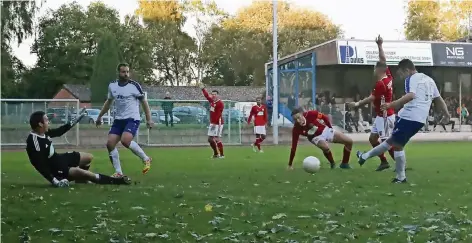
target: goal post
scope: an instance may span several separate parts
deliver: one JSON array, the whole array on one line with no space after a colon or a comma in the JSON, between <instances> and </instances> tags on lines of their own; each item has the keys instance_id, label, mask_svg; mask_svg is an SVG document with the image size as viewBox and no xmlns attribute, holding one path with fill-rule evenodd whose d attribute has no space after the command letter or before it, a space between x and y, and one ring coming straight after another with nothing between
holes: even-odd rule
<instances>
[{"instance_id":1,"label":"goal post","mask_svg":"<svg viewBox=\"0 0 472 243\"><path fill-rule=\"evenodd\" d=\"M31 129L29 123L29 118L32 113L36 111L44 111L48 117L50 122L50 128L54 128L66 123L79 114L80 106L80 101L77 99L0 99L1 107L1 146L17 146L26 145L26 138ZM80 145L79 124L77 124L76 127L61 137L52 139L56 145Z\"/></svg>"},{"instance_id":2,"label":"goal post","mask_svg":"<svg viewBox=\"0 0 472 243\"><path fill-rule=\"evenodd\" d=\"M144 114L141 115L142 119L142 124L139 131L137 140L141 144L149 146L198 146L208 144L208 134L210 114L210 103L206 100L179 100L157 99L148 100L151 112L151 117L155 125L153 129L146 129L145 118ZM226 100L223 100L224 104L224 110L222 116L224 125L221 134L221 138L222 142L228 145L238 145L242 144L242 134L244 122L247 122L246 112L238 106L238 102Z\"/></svg>"}]
</instances>

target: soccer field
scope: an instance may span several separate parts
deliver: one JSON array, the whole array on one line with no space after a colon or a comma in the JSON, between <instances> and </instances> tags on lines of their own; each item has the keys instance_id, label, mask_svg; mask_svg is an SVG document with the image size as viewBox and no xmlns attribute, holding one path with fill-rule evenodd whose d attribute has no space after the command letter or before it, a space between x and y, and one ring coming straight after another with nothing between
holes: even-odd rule
<instances>
[{"instance_id":1,"label":"soccer field","mask_svg":"<svg viewBox=\"0 0 472 243\"><path fill-rule=\"evenodd\" d=\"M390 179L394 177L393 169L382 172L374 172L378 159L369 160L364 167L360 168L353 153L351 158L352 170L330 169L321 152L313 146L301 146L297 153L295 171L285 171L290 150L289 146L265 147L265 154L256 154L248 147L226 147L226 160L210 160L210 148L175 148L145 149L154 159L153 167L147 175L141 175L141 164L135 156L125 149L120 150L124 172L135 182L130 186L71 185L69 189L51 188L29 163L24 152L2 152L2 242L23 242L30 237L31 242L268 242L424 242L472 242L472 200L470 143L412 143L407 149L407 166L413 168L407 172L409 184L391 184ZM114 173L105 150L91 150L95 157L91 170L108 174ZM301 170L301 159L312 154L322 160L322 170L313 176ZM342 148L334 145L335 160L340 161ZM356 145L354 149L368 149L367 145Z\"/></svg>"}]
</instances>

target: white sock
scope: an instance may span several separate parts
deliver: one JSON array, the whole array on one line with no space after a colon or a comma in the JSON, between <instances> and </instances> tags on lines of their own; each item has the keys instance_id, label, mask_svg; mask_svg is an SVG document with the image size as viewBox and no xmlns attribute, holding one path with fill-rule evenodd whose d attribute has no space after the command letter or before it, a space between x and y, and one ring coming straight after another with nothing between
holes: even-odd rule
<instances>
[{"instance_id":1,"label":"white sock","mask_svg":"<svg viewBox=\"0 0 472 243\"><path fill-rule=\"evenodd\" d=\"M111 161L114 168L116 173L124 174L122 173L121 164L120 162L118 150L116 148L109 153L110 161Z\"/></svg>"},{"instance_id":2,"label":"white sock","mask_svg":"<svg viewBox=\"0 0 472 243\"><path fill-rule=\"evenodd\" d=\"M362 159L366 160L370 158L379 156L379 155L384 153L388 151L391 147L386 141L383 142L369 151L365 153L362 154Z\"/></svg>"},{"instance_id":3,"label":"white sock","mask_svg":"<svg viewBox=\"0 0 472 243\"><path fill-rule=\"evenodd\" d=\"M405 152L403 151L394 151L394 156L396 164L396 177L398 180L402 180L406 179L405 166L406 168L406 159Z\"/></svg>"},{"instance_id":4,"label":"white sock","mask_svg":"<svg viewBox=\"0 0 472 243\"><path fill-rule=\"evenodd\" d=\"M142 149L135 141L131 141L129 148L130 150L144 162L148 160L149 160L149 158Z\"/></svg>"},{"instance_id":5,"label":"white sock","mask_svg":"<svg viewBox=\"0 0 472 243\"><path fill-rule=\"evenodd\" d=\"M95 175L96 179L99 180L100 176L98 173L96 174Z\"/></svg>"}]
</instances>

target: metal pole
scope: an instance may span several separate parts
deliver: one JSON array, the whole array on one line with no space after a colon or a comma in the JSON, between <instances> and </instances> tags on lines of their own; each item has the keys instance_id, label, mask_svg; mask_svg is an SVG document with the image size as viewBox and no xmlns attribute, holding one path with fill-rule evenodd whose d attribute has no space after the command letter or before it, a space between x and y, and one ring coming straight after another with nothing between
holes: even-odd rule
<instances>
[{"instance_id":1,"label":"metal pole","mask_svg":"<svg viewBox=\"0 0 472 243\"><path fill-rule=\"evenodd\" d=\"M147 129L147 145L151 144L150 139L150 129ZM148 102L148 93L146 92L144 93L146 102ZM138 129L138 137L139 135L139 127ZM159 115L158 116L159 118ZM152 120L152 117L151 118Z\"/></svg>"},{"instance_id":2,"label":"metal pole","mask_svg":"<svg viewBox=\"0 0 472 243\"><path fill-rule=\"evenodd\" d=\"M463 79L459 78L459 108L458 112L459 118L459 132L463 131L462 130L462 80Z\"/></svg>"},{"instance_id":3,"label":"metal pole","mask_svg":"<svg viewBox=\"0 0 472 243\"><path fill-rule=\"evenodd\" d=\"M273 63L272 67L273 73L273 125L273 143L277 145L278 143L278 119L279 107L278 72L278 52L277 47L278 49L277 28L277 0L273 0L273 56Z\"/></svg>"},{"instance_id":4,"label":"metal pole","mask_svg":"<svg viewBox=\"0 0 472 243\"><path fill-rule=\"evenodd\" d=\"M80 144L80 129L79 131L80 122L76 124L76 145L79 146ZM80 114L79 115L80 109L80 102L78 99L76 102L76 116L77 118Z\"/></svg>"}]
</instances>

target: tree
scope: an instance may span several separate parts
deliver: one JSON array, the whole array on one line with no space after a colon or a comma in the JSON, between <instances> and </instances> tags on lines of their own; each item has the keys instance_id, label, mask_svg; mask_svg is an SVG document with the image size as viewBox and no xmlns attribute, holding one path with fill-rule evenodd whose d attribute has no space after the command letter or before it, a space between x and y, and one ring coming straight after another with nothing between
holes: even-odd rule
<instances>
[{"instance_id":1,"label":"tree","mask_svg":"<svg viewBox=\"0 0 472 243\"><path fill-rule=\"evenodd\" d=\"M205 36L203 60L212 68L205 73L209 76L203 80L212 84L247 85L263 85L265 81L264 63L270 61L272 49L272 3L265 1L255 1L250 5L238 11L235 16L224 19L220 26L215 26L211 32ZM334 24L324 15L318 12L294 7L280 0L278 4L279 56L287 55L338 37L342 34L340 27Z\"/></svg>"},{"instance_id":2,"label":"tree","mask_svg":"<svg viewBox=\"0 0 472 243\"><path fill-rule=\"evenodd\" d=\"M128 17L125 23L121 25L118 11L107 6L100 2L93 2L86 9L76 2L60 6L55 12L51 10L39 20L37 37L32 47L32 51L38 55L38 61L35 67L26 75L31 97L50 98L64 83L81 84L89 84L93 71L93 67L98 43L106 31L116 37L121 57L132 65L133 77L146 82L153 82L154 78L152 59L152 53L150 53L152 37L138 21L136 17ZM35 85L41 85L49 88L44 90L34 89Z\"/></svg>"},{"instance_id":3,"label":"tree","mask_svg":"<svg viewBox=\"0 0 472 243\"><path fill-rule=\"evenodd\" d=\"M153 60L156 64L156 68L159 72L159 82L165 84L180 86L180 85L190 83L194 78L191 71L196 46L194 40L186 33L181 29L185 22L185 18L183 14L183 5L177 1L139 1L139 6L136 13L143 18L146 28L152 33L153 43L152 54L153 52Z\"/></svg>"},{"instance_id":4,"label":"tree","mask_svg":"<svg viewBox=\"0 0 472 243\"><path fill-rule=\"evenodd\" d=\"M183 4L184 14L196 22L191 24L195 31L196 52L194 54L194 68L191 69L195 78L197 83L201 82L203 78L204 73L208 68L205 62L202 61L203 49L205 37L210 31L212 26L221 22L228 14L222 10L218 8L217 4L213 1L191 0L186 0Z\"/></svg>"},{"instance_id":5,"label":"tree","mask_svg":"<svg viewBox=\"0 0 472 243\"><path fill-rule=\"evenodd\" d=\"M22 43L22 40L33 34L33 19L38 9L35 1L0 1L1 15L1 93L1 97L7 98L10 97L20 97L21 83L22 74L26 69L19 59L12 54L11 45L15 40L18 45Z\"/></svg>"},{"instance_id":6,"label":"tree","mask_svg":"<svg viewBox=\"0 0 472 243\"><path fill-rule=\"evenodd\" d=\"M92 103L101 103L105 101L108 93L108 85L112 80L116 79L117 67L120 61L117 47L116 38L112 33L103 33L100 41L97 48L97 53L94 61L93 72L92 76L90 80L91 90L91 99Z\"/></svg>"},{"instance_id":7,"label":"tree","mask_svg":"<svg viewBox=\"0 0 472 243\"><path fill-rule=\"evenodd\" d=\"M408 40L419 40L442 41L454 41L465 36L467 32L468 19L469 15L472 11L472 2L468 1L422 1L417 0L413 1L409 1L407 7L407 17L405 23L405 35Z\"/></svg>"}]
</instances>

